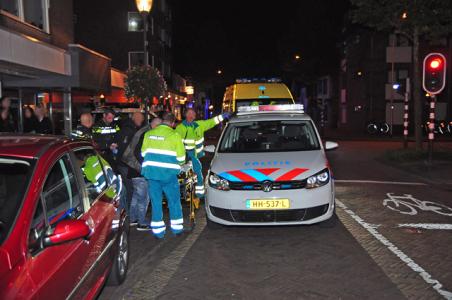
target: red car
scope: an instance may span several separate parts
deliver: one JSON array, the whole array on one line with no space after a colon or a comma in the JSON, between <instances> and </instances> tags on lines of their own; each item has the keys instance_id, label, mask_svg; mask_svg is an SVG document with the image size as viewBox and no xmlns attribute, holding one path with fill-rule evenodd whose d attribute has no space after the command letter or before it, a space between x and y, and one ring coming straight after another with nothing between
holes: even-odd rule
<instances>
[{"instance_id":1,"label":"red car","mask_svg":"<svg viewBox=\"0 0 452 300\"><path fill-rule=\"evenodd\" d=\"M116 285L123 282L127 273L129 249L128 244L129 222L124 210L119 209L121 193L118 188L117 179L107 162L101 158L90 143L83 141L76 141L61 137L24 135L25 136L0 135L0 299L90 299L95 298L105 283Z\"/></svg>"}]
</instances>

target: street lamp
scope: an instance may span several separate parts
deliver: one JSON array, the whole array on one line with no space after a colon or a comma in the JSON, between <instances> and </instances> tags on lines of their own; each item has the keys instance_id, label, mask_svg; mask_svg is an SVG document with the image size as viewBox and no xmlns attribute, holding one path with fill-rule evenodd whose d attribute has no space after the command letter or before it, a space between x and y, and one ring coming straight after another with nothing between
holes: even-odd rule
<instances>
[{"instance_id":1,"label":"street lamp","mask_svg":"<svg viewBox=\"0 0 452 300\"><path fill-rule=\"evenodd\" d=\"M135 0L138 11L140 12L143 18L143 22L144 42L144 65L149 65L148 44L148 36L147 38L148 30L148 16L151 11L153 3L153 0Z\"/></svg>"},{"instance_id":2,"label":"street lamp","mask_svg":"<svg viewBox=\"0 0 452 300\"><path fill-rule=\"evenodd\" d=\"M301 58L301 56L299 55L295 55L295 59L298 60L302 59Z\"/></svg>"}]
</instances>

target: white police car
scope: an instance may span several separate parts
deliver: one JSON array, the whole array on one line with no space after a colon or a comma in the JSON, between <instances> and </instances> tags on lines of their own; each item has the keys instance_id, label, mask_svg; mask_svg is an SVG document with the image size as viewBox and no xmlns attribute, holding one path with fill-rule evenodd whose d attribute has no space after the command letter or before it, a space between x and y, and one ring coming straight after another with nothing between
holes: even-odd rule
<instances>
[{"instance_id":1,"label":"white police car","mask_svg":"<svg viewBox=\"0 0 452 300\"><path fill-rule=\"evenodd\" d=\"M219 223L225 225L279 225L310 224L328 220L334 215L335 207L334 181L324 151L334 149L339 145L333 142L322 143L315 125L309 116L303 113L303 105L292 104L242 107L236 116L229 121L223 132L217 147L207 146L206 151L215 153L206 181L206 211L209 224Z\"/></svg>"}]
</instances>

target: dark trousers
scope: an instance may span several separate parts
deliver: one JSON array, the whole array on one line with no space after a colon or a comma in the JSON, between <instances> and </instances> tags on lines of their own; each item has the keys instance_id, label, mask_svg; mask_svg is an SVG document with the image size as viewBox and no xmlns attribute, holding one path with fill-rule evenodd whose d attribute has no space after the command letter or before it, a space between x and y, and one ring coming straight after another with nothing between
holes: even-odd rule
<instances>
[{"instance_id":1,"label":"dark trousers","mask_svg":"<svg viewBox=\"0 0 452 300\"><path fill-rule=\"evenodd\" d=\"M129 210L132 198L133 192L133 184L132 180L128 178L128 167L121 165L118 166L118 171L122 178L123 183L126 189L127 208L126 211L129 212Z\"/></svg>"}]
</instances>

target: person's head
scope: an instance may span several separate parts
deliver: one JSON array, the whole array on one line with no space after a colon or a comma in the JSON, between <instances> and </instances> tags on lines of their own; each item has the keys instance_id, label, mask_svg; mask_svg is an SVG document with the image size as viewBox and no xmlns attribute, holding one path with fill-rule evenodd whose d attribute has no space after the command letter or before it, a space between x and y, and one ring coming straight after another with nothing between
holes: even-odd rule
<instances>
[{"instance_id":1,"label":"person's head","mask_svg":"<svg viewBox=\"0 0 452 300\"><path fill-rule=\"evenodd\" d=\"M29 119L33 117L34 115L34 110L29 106L25 106L24 109L24 117L27 119Z\"/></svg>"},{"instance_id":2,"label":"person's head","mask_svg":"<svg viewBox=\"0 0 452 300\"><path fill-rule=\"evenodd\" d=\"M113 122L114 120L115 114L114 110L110 109L106 109L103 115L103 121L107 124L109 124Z\"/></svg>"},{"instance_id":3,"label":"person's head","mask_svg":"<svg viewBox=\"0 0 452 300\"><path fill-rule=\"evenodd\" d=\"M158 117L157 117L152 120L150 125L152 129L156 128L158 126L162 123L162 119Z\"/></svg>"},{"instance_id":4,"label":"person's head","mask_svg":"<svg viewBox=\"0 0 452 300\"><path fill-rule=\"evenodd\" d=\"M165 112L162 116L162 123L171 127L173 127L175 126L176 118L171 112Z\"/></svg>"},{"instance_id":5,"label":"person's head","mask_svg":"<svg viewBox=\"0 0 452 300\"><path fill-rule=\"evenodd\" d=\"M45 107L41 104L37 105L34 112L36 117L40 120L41 120L45 117L46 113Z\"/></svg>"},{"instance_id":6,"label":"person's head","mask_svg":"<svg viewBox=\"0 0 452 300\"><path fill-rule=\"evenodd\" d=\"M189 110L188 108L185 114L185 117L186 121L190 123L196 120L196 112L193 108L189 108Z\"/></svg>"},{"instance_id":7,"label":"person's head","mask_svg":"<svg viewBox=\"0 0 452 300\"><path fill-rule=\"evenodd\" d=\"M93 120L93 116L89 113L83 113L80 117L80 121L81 125L87 128L91 128L92 127L94 122Z\"/></svg>"},{"instance_id":8,"label":"person's head","mask_svg":"<svg viewBox=\"0 0 452 300\"><path fill-rule=\"evenodd\" d=\"M11 101L9 97L5 96L1 98L0 99L0 108L5 109L9 109L11 105Z\"/></svg>"},{"instance_id":9,"label":"person's head","mask_svg":"<svg viewBox=\"0 0 452 300\"><path fill-rule=\"evenodd\" d=\"M141 127L143 125L144 121L144 114L140 112L134 112L132 116L132 120L136 127Z\"/></svg>"}]
</instances>

